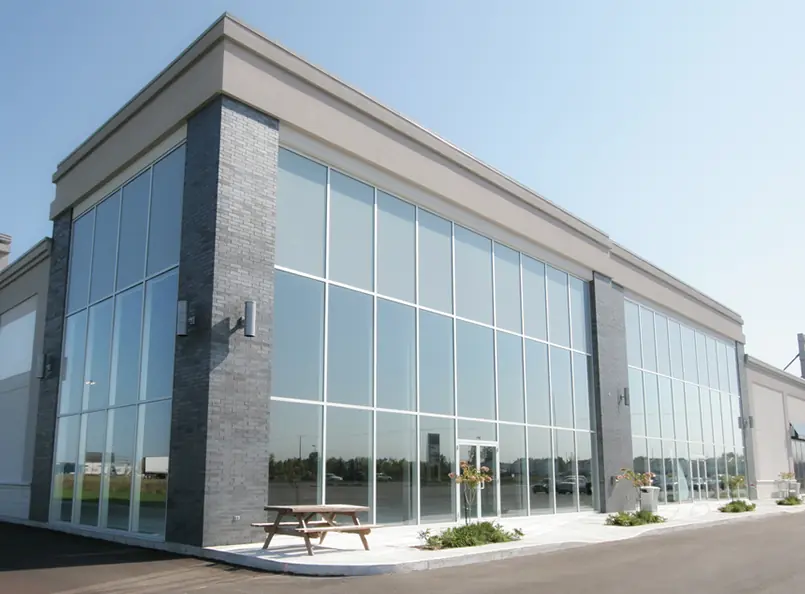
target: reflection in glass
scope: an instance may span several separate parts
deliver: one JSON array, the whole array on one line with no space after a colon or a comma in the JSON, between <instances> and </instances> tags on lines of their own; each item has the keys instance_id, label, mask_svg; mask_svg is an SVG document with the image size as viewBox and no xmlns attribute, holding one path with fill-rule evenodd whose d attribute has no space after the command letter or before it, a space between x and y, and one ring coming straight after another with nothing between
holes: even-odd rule
<instances>
[{"instance_id":1,"label":"reflection in glass","mask_svg":"<svg viewBox=\"0 0 805 594\"><path fill-rule=\"evenodd\" d=\"M531 514L553 513L554 506L555 492L553 485L552 473L553 459L551 447L551 430L546 428L528 427L528 469L531 492L530 497Z\"/></svg>"},{"instance_id":2,"label":"reflection in glass","mask_svg":"<svg viewBox=\"0 0 805 594\"><path fill-rule=\"evenodd\" d=\"M707 388L700 388L700 406L703 432L702 433L702 441L709 443L714 443L713 420L711 411L710 392Z\"/></svg>"},{"instance_id":3,"label":"reflection in glass","mask_svg":"<svg viewBox=\"0 0 805 594\"><path fill-rule=\"evenodd\" d=\"M526 382L528 423L551 426L550 394L547 345L526 339Z\"/></svg>"},{"instance_id":4,"label":"reflection in glass","mask_svg":"<svg viewBox=\"0 0 805 594\"><path fill-rule=\"evenodd\" d=\"M551 387L554 417L554 424L559 427L573 428L573 402L571 372L571 362L570 352L564 349L550 346Z\"/></svg>"},{"instance_id":5,"label":"reflection in glass","mask_svg":"<svg viewBox=\"0 0 805 594\"><path fill-rule=\"evenodd\" d=\"M415 210L414 206L378 190L377 195L377 276L377 292L383 294L410 302L414 302L415 266Z\"/></svg>"},{"instance_id":6,"label":"reflection in glass","mask_svg":"<svg viewBox=\"0 0 805 594\"><path fill-rule=\"evenodd\" d=\"M81 311L67 319L62 359L61 380L59 395L59 413L63 415L81 410L84 387L84 379L87 312Z\"/></svg>"},{"instance_id":7,"label":"reflection in glass","mask_svg":"<svg viewBox=\"0 0 805 594\"><path fill-rule=\"evenodd\" d=\"M451 521L455 518L456 508L456 490L449 474L454 471L455 433L454 420L436 417L420 416L419 420L420 460L420 489L421 523Z\"/></svg>"},{"instance_id":8,"label":"reflection in glass","mask_svg":"<svg viewBox=\"0 0 805 594\"><path fill-rule=\"evenodd\" d=\"M648 437L660 437L660 421L659 398L657 381L658 377L654 374L644 372L643 376L644 396L646 423L646 429Z\"/></svg>"},{"instance_id":9,"label":"reflection in glass","mask_svg":"<svg viewBox=\"0 0 805 594\"><path fill-rule=\"evenodd\" d=\"M543 339L547 339L547 322L545 264L522 254L523 296L524 324L525 334L532 337Z\"/></svg>"},{"instance_id":10,"label":"reflection in glass","mask_svg":"<svg viewBox=\"0 0 805 594\"><path fill-rule=\"evenodd\" d=\"M498 387L498 411L500 420L523 423L525 419L524 402L523 365L522 338L507 333L497 332L497 365Z\"/></svg>"},{"instance_id":11,"label":"reflection in glass","mask_svg":"<svg viewBox=\"0 0 805 594\"><path fill-rule=\"evenodd\" d=\"M497 484L499 480L499 476L497 476L497 456L498 452L496 447L480 445L477 447L479 462L481 467L487 467L494 481L489 483L486 488L482 489L479 496L481 508L481 517L486 518L493 518L499 516L498 507L498 493Z\"/></svg>"},{"instance_id":12,"label":"reflection in glass","mask_svg":"<svg viewBox=\"0 0 805 594\"><path fill-rule=\"evenodd\" d=\"M109 410L109 427L112 432L109 441L110 448L107 452L107 465L109 469L108 484L106 490L106 526L113 529L128 530L131 498L132 475L134 470L135 442L135 434L137 426L137 406L131 406Z\"/></svg>"},{"instance_id":13,"label":"reflection in glass","mask_svg":"<svg viewBox=\"0 0 805 594\"><path fill-rule=\"evenodd\" d=\"M657 439L648 439L649 469L655 476L652 482L654 486L659 487L659 500L662 504L667 502L667 494L668 486L663 464L663 456L662 452L661 441Z\"/></svg>"},{"instance_id":14,"label":"reflection in glass","mask_svg":"<svg viewBox=\"0 0 805 594\"><path fill-rule=\"evenodd\" d=\"M116 288L119 290L143 279L145 271L146 241L150 189L151 181L151 170L148 169L124 186L122 192L122 208L120 220L119 245L117 263L117 275Z\"/></svg>"},{"instance_id":15,"label":"reflection in glass","mask_svg":"<svg viewBox=\"0 0 805 594\"><path fill-rule=\"evenodd\" d=\"M698 374L698 380L701 385L709 385L708 370L707 366L706 343L705 336L701 333L695 332L696 355Z\"/></svg>"},{"instance_id":16,"label":"reflection in glass","mask_svg":"<svg viewBox=\"0 0 805 594\"><path fill-rule=\"evenodd\" d=\"M409 415L378 412L376 432L377 437L376 454L376 494L377 508L376 519L377 523L416 524L415 464L416 456L416 416Z\"/></svg>"},{"instance_id":17,"label":"reflection in glass","mask_svg":"<svg viewBox=\"0 0 805 594\"><path fill-rule=\"evenodd\" d=\"M549 325L549 340L553 343L565 346L570 346L570 327L568 297L568 275L548 265L546 271L547 282Z\"/></svg>"},{"instance_id":18,"label":"reflection in glass","mask_svg":"<svg viewBox=\"0 0 805 594\"><path fill-rule=\"evenodd\" d=\"M578 471L579 498L581 510L593 510L596 506L596 498L593 494L597 492L597 472L593 454L596 451L595 446L595 435L591 433L581 432L576 432L577 459Z\"/></svg>"},{"instance_id":19,"label":"reflection in glass","mask_svg":"<svg viewBox=\"0 0 805 594\"><path fill-rule=\"evenodd\" d=\"M79 482L78 486L79 500L79 523L83 525L98 526L102 482L101 480L104 463L103 457L106 441L106 411L100 411L84 415L84 448L79 461Z\"/></svg>"},{"instance_id":20,"label":"reflection in glass","mask_svg":"<svg viewBox=\"0 0 805 594\"><path fill-rule=\"evenodd\" d=\"M528 503L528 497L526 477L527 463L524 426L502 426L499 442L500 472L499 480L500 484L501 516L522 516L527 515Z\"/></svg>"},{"instance_id":21,"label":"reflection in glass","mask_svg":"<svg viewBox=\"0 0 805 594\"><path fill-rule=\"evenodd\" d=\"M736 351L734 347L731 345L727 347L727 362L728 368L729 390L731 394L739 394L739 384L737 366Z\"/></svg>"},{"instance_id":22,"label":"reflection in glass","mask_svg":"<svg viewBox=\"0 0 805 594\"><path fill-rule=\"evenodd\" d=\"M683 442L676 442L676 455L675 474L678 485L677 489L679 501L690 501L693 497L693 488L690 469L690 463L688 453L688 444Z\"/></svg>"},{"instance_id":23,"label":"reflection in glass","mask_svg":"<svg viewBox=\"0 0 805 594\"><path fill-rule=\"evenodd\" d=\"M272 381L272 395L307 400L323 400L324 319L324 283L276 270L275 277Z\"/></svg>"},{"instance_id":24,"label":"reflection in glass","mask_svg":"<svg viewBox=\"0 0 805 594\"><path fill-rule=\"evenodd\" d=\"M495 242L494 247L495 269L495 300L496 316L495 321L497 327L520 333L522 332L521 305L520 297L521 293L520 286L520 253Z\"/></svg>"},{"instance_id":25,"label":"reflection in glass","mask_svg":"<svg viewBox=\"0 0 805 594\"><path fill-rule=\"evenodd\" d=\"M332 402L361 405L371 405L373 374L372 367L373 301L371 296L331 285L329 289L329 313L327 399Z\"/></svg>"},{"instance_id":26,"label":"reflection in glass","mask_svg":"<svg viewBox=\"0 0 805 594\"><path fill-rule=\"evenodd\" d=\"M458 438L466 440L487 441L493 442L497 440L497 425L493 422L489 422L458 419Z\"/></svg>"},{"instance_id":27,"label":"reflection in glass","mask_svg":"<svg viewBox=\"0 0 805 594\"><path fill-rule=\"evenodd\" d=\"M330 219L329 256L329 278L366 290L373 290L374 194L374 188L359 181L335 171L330 171Z\"/></svg>"},{"instance_id":28,"label":"reflection in glass","mask_svg":"<svg viewBox=\"0 0 805 594\"><path fill-rule=\"evenodd\" d=\"M418 215L419 266L418 277L419 305L445 312L452 313L453 290L452 285L452 226L450 222L420 209Z\"/></svg>"},{"instance_id":29,"label":"reflection in glass","mask_svg":"<svg viewBox=\"0 0 805 594\"><path fill-rule=\"evenodd\" d=\"M701 415L699 397L699 389L695 386L689 384L685 384L686 403L688 427L689 439L692 441L702 442L702 434Z\"/></svg>"},{"instance_id":30,"label":"reflection in glass","mask_svg":"<svg viewBox=\"0 0 805 594\"><path fill-rule=\"evenodd\" d=\"M640 323L638 306L634 303L627 301L625 303L625 318L628 365L636 367L642 367L641 344Z\"/></svg>"},{"instance_id":31,"label":"reflection in glass","mask_svg":"<svg viewBox=\"0 0 805 594\"><path fill-rule=\"evenodd\" d=\"M632 440L633 458L633 468L635 472L642 473L649 471L649 463L647 446L647 442L646 438L633 436Z\"/></svg>"},{"instance_id":32,"label":"reflection in glass","mask_svg":"<svg viewBox=\"0 0 805 594\"><path fill-rule=\"evenodd\" d=\"M419 377L420 411L425 412L450 415L454 414L453 355L453 319L421 310L419 314L419 366Z\"/></svg>"},{"instance_id":33,"label":"reflection in glass","mask_svg":"<svg viewBox=\"0 0 805 594\"><path fill-rule=\"evenodd\" d=\"M335 407L328 407L326 421L326 480L325 504L346 504L370 506L371 483L370 478L372 443L372 415L370 411ZM360 521L368 520L368 515L363 513Z\"/></svg>"},{"instance_id":34,"label":"reflection in glass","mask_svg":"<svg viewBox=\"0 0 805 594\"><path fill-rule=\"evenodd\" d=\"M640 312L642 359L644 369L655 371L657 370L656 357L655 331L654 326L654 314L651 310L641 307Z\"/></svg>"},{"instance_id":35,"label":"reflection in glass","mask_svg":"<svg viewBox=\"0 0 805 594\"><path fill-rule=\"evenodd\" d=\"M718 370L718 364L717 349L715 340L708 336L706 338L707 364L709 380L709 385L711 388L718 389L719 385Z\"/></svg>"},{"instance_id":36,"label":"reflection in glass","mask_svg":"<svg viewBox=\"0 0 805 594\"><path fill-rule=\"evenodd\" d=\"M112 350L112 365L110 405L132 404L138 400L140 359L140 346L142 326L142 309L143 287L140 285L116 296L114 330Z\"/></svg>"},{"instance_id":37,"label":"reflection in glass","mask_svg":"<svg viewBox=\"0 0 805 594\"><path fill-rule=\"evenodd\" d=\"M173 387L174 353L176 330L176 319L178 280L178 271L174 270L146 282L144 327L143 338L143 366L141 380L142 400L153 400L172 397Z\"/></svg>"},{"instance_id":38,"label":"reflection in glass","mask_svg":"<svg viewBox=\"0 0 805 594\"><path fill-rule=\"evenodd\" d=\"M722 391L727 393L730 389L729 374L729 368L727 358L727 348L725 344L719 341L717 344L718 372L719 382L718 388Z\"/></svg>"},{"instance_id":39,"label":"reflection in glass","mask_svg":"<svg viewBox=\"0 0 805 594\"><path fill-rule=\"evenodd\" d=\"M684 441L688 439L687 426L687 418L685 400L685 393L684 384L679 380L673 380L672 385L674 417L674 425L677 440Z\"/></svg>"},{"instance_id":40,"label":"reflection in glass","mask_svg":"<svg viewBox=\"0 0 805 594\"><path fill-rule=\"evenodd\" d=\"M455 226L455 261L456 311L457 315L465 318L490 324L492 323L492 267L491 240L460 226Z\"/></svg>"},{"instance_id":41,"label":"reflection in glass","mask_svg":"<svg viewBox=\"0 0 805 594\"><path fill-rule=\"evenodd\" d=\"M274 505L304 505L321 503L321 467L320 463L322 423L322 407L315 405L301 404L272 400L270 404L269 471L268 502Z\"/></svg>"},{"instance_id":42,"label":"reflection in glass","mask_svg":"<svg viewBox=\"0 0 805 594\"><path fill-rule=\"evenodd\" d=\"M656 339L657 349L657 364L659 373L666 375L670 375L670 358L668 328L668 321L666 317L659 314L655 314Z\"/></svg>"},{"instance_id":43,"label":"reflection in glass","mask_svg":"<svg viewBox=\"0 0 805 594\"><path fill-rule=\"evenodd\" d=\"M671 380L665 377L659 377L659 401L661 420L661 434L664 439L675 439L674 423L673 394L672 393Z\"/></svg>"},{"instance_id":44,"label":"reflection in glass","mask_svg":"<svg viewBox=\"0 0 805 594\"><path fill-rule=\"evenodd\" d=\"M83 408L92 410L108 406L109 395L113 300L109 299L89 308L89 315L88 339L84 380L84 391Z\"/></svg>"},{"instance_id":45,"label":"reflection in glass","mask_svg":"<svg viewBox=\"0 0 805 594\"><path fill-rule=\"evenodd\" d=\"M415 410L416 390L416 360L415 347L416 343L415 308L382 299L377 299L377 343L376 347L377 365L377 407L404 410Z\"/></svg>"},{"instance_id":46,"label":"reflection in glass","mask_svg":"<svg viewBox=\"0 0 805 594\"><path fill-rule=\"evenodd\" d=\"M646 416L643 398L643 374L638 370L630 367L628 370L630 399L630 405L632 428L633 435L646 435Z\"/></svg>"},{"instance_id":47,"label":"reflection in glass","mask_svg":"<svg viewBox=\"0 0 805 594\"><path fill-rule=\"evenodd\" d=\"M697 383L698 379L695 338L693 330L682 325L681 333L683 353L684 379L690 382Z\"/></svg>"},{"instance_id":48,"label":"reflection in glass","mask_svg":"<svg viewBox=\"0 0 805 594\"><path fill-rule=\"evenodd\" d=\"M555 450L555 456L556 500L557 512L576 510L579 488L587 489L587 481L579 476L576 464L576 456L573 431L554 430Z\"/></svg>"},{"instance_id":49,"label":"reflection in glass","mask_svg":"<svg viewBox=\"0 0 805 594\"><path fill-rule=\"evenodd\" d=\"M324 269L327 168L289 151L281 148L279 152L277 190L276 264L318 276L324 277Z\"/></svg>"},{"instance_id":50,"label":"reflection in glass","mask_svg":"<svg viewBox=\"0 0 805 594\"><path fill-rule=\"evenodd\" d=\"M153 170L153 180L148 237L148 250L147 275L151 275L179 263L182 211L182 201L184 186L185 145L182 145L155 164Z\"/></svg>"},{"instance_id":51,"label":"reflection in glass","mask_svg":"<svg viewBox=\"0 0 805 594\"><path fill-rule=\"evenodd\" d=\"M456 321L458 413L460 416L486 419L495 419L495 391L493 335L491 329L462 321Z\"/></svg>"},{"instance_id":52,"label":"reflection in glass","mask_svg":"<svg viewBox=\"0 0 805 594\"><path fill-rule=\"evenodd\" d=\"M574 349L587 353L591 352L588 312L589 312L589 291L587 283L575 277L569 277L569 281L572 333L572 345Z\"/></svg>"},{"instance_id":53,"label":"reflection in glass","mask_svg":"<svg viewBox=\"0 0 805 594\"><path fill-rule=\"evenodd\" d=\"M665 480L666 488L666 502L675 502L680 501L680 487L683 486L687 494L687 489L684 485L684 476L680 479L678 464L675 451L675 442L663 439L662 448L664 459Z\"/></svg>"},{"instance_id":54,"label":"reflection in glass","mask_svg":"<svg viewBox=\"0 0 805 594\"><path fill-rule=\"evenodd\" d=\"M52 506L51 519L56 521L71 522L73 506L73 496L78 458L80 415L58 418L56 437L56 443L54 465L54 476L52 490Z\"/></svg>"},{"instance_id":55,"label":"reflection in glass","mask_svg":"<svg viewBox=\"0 0 805 594\"><path fill-rule=\"evenodd\" d=\"M710 390L711 411L712 409L713 442L719 444L725 444L722 420L722 398L718 391ZM729 396L725 394L723 397L729 403Z\"/></svg>"},{"instance_id":56,"label":"reflection in glass","mask_svg":"<svg viewBox=\"0 0 805 594\"><path fill-rule=\"evenodd\" d=\"M138 435L140 456L137 469L139 486L139 519L138 532L164 536L167 499L167 485L169 469L169 453L171 410L171 401L162 401L140 406L140 425L142 429Z\"/></svg>"},{"instance_id":57,"label":"reflection in glass","mask_svg":"<svg viewBox=\"0 0 805 594\"><path fill-rule=\"evenodd\" d=\"M96 223L95 224L94 243L92 251L92 267L90 295L90 302L94 302L111 294L114 288L114 281L120 207L120 192L118 191L98 205L95 210Z\"/></svg>"},{"instance_id":58,"label":"reflection in glass","mask_svg":"<svg viewBox=\"0 0 805 594\"><path fill-rule=\"evenodd\" d=\"M742 431L737 427L738 420L741 416L740 405L740 400L738 396L732 395L728 398L724 396L722 424L723 422L724 443L731 444L742 445Z\"/></svg>"},{"instance_id":59,"label":"reflection in glass","mask_svg":"<svg viewBox=\"0 0 805 594\"><path fill-rule=\"evenodd\" d=\"M591 429L591 419L590 380L589 357L578 353L573 353L574 400L576 428L587 430Z\"/></svg>"},{"instance_id":60,"label":"reflection in glass","mask_svg":"<svg viewBox=\"0 0 805 594\"><path fill-rule=\"evenodd\" d=\"M669 320L669 336L670 352L671 374L673 378L680 379L684 378L683 372L682 347L682 342L679 324Z\"/></svg>"},{"instance_id":61,"label":"reflection in glass","mask_svg":"<svg viewBox=\"0 0 805 594\"><path fill-rule=\"evenodd\" d=\"M93 230L96 210L92 210L74 221L71 241L67 306L68 313L86 306L88 302L90 274L90 265L93 241Z\"/></svg>"}]
</instances>

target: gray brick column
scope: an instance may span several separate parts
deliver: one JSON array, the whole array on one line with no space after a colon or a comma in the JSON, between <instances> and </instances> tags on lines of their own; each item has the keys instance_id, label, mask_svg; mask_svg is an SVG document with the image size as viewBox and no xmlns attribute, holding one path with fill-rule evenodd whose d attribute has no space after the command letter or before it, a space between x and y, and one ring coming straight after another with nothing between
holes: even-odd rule
<instances>
[{"instance_id":1,"label":"gray brick column","mask_svg":"<svg viewBox=\"0 0 805 594\"><path fill-rule=\"evenodd\" d=\"M187 300L195 322L186 337L177 337L166 540L204 546L244 543L258 540L261 535L248 524L266 518L262 509L267 499L271 332L272 328L278 127L278 121L228 98L218 97L191 118L188 125L179 288L179 298ZM247 299L257 302L257 337L247 339L237 324Z\"/></svg>"},{"instance_id":2,"label":"gray brick column","mask_svg":"<svg viewBox=\"0 0 805 594\"><path fill-rule=\"evenodd\" d=\"M614 480L621 468L633 465L630 409L621 398L628 383L628 372L624 302L623 289L607 277L594 272L591 289L594 383L594 409L597 431L596 435L599 470L599 510L606 513L633 508L634 502L632 486L619 483L616 487Z\"/></svg>"},{"instance_id":3,"label":"gray brick column","mask_svg":"<svg viewBox=\"0 0 805 594\"><path fill-rule=\"evenodd\" d=\"M736 343L736 359L740 394L741 414L742 419L749 419L754 417L753 402L749 394L749 388L745 364L746 362L745 345L741 343ZM754 428L748 426L740 430L744 446L746 473L745 478L750 499L757 499L757 476L755 462L754 442L752 432ZM733 423L737 423L737 419L733 419Z\"/></svg>"},{"instance_id":4,"label":"gray brick column","mask_svg":"<svg viewBox=\"0 0 805 594\"><path fill-rule=\"evenodd\" d=\"M31 520L46 522L49 518L50 495L59 385L68 274L68 269L72 224L72 211L70 210L55 218L53 226L48 292L43 344L43 352L46 358L45 374L41 381L37 414L29 516Z\"/></svg>"}]
</instances>

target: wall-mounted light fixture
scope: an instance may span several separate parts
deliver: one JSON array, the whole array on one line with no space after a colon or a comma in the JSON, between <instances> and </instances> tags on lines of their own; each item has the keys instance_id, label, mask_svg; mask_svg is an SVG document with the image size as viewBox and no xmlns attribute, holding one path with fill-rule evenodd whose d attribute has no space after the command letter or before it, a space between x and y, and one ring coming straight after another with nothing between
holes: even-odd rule
<instances>
[{"instance_id":1,"label":"wall-mounted light fixture","mask_svg":"<svg viewBox=\"0 0 805 594\"><path fill-rule=\"evenodd\" d=\"M247 337L256 337L256 321L257 316L256 303L251 300L246 300L244 306L244 335Z\"/></svg>"},{"instance_id":2,"label":"wall-mounted light fixture","mask_svg":"<svg viewBox=\"0 0 805 594\"><path fill-rule=\"evenodd\" d=\"M186 336L188 329L188 302L185 300L179 300L177 303L177 310L176 333L177 336Z\"/></svg>"},{"instance_id":3,"label":"wall-mounted light fixture","mask_svg":"<svg viewBox=\"0 0 805 594\"><path fill-rule=\"evenodd\" d=\"M630 392L629 387L624 387L618 398L618 402L619 406L622 402L626 406L630 406Z\"/></svg>"}]
</instances>

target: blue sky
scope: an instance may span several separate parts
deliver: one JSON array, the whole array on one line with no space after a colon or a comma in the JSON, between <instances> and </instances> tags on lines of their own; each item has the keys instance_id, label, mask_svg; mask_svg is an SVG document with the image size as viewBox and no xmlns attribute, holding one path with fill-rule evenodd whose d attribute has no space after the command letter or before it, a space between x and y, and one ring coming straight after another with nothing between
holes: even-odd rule
<instances>
[{"instance_id":1,"label":"blue sky","mask_svg":"<svg viewBox=\"0 0 805 594\"><path fill-rule=\"evenodd\" d=\"M238 1L194 0L120 2L31 0L6 10L0 25L0 180L0 231L14 235L13 256L18 256L50 231L48 207L54 193L50 177L57 163L110 116L226 9L292 50L508 174L611 235L616 241L743 314L748 352L781 367L796 353L796 331L805 331L800 295L803 285L796 262L805 206L800 198L805 182L805 75L804 2L678 1L672 3L580 0L576 2L449 0Z\"/></svg>"}]
</instances>

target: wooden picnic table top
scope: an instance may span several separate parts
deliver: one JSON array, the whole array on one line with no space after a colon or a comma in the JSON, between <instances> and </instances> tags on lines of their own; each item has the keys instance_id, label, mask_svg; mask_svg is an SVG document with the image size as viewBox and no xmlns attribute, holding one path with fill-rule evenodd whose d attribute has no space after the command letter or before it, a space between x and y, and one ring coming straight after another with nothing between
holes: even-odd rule
<instances>
[{"instance_id":1,"label":"wooden picnic table top","mask_svg":"<svg viewBox=\"0 0 805 594\"><path fill-rule=\"evenodd\" d=\"M326 505L268 505L264 507L265 511L275 512L287 514L343 513L349 514L369 511L369 507L364 506L340 504L330 504Z\"/></svg>"}]
</instances>

